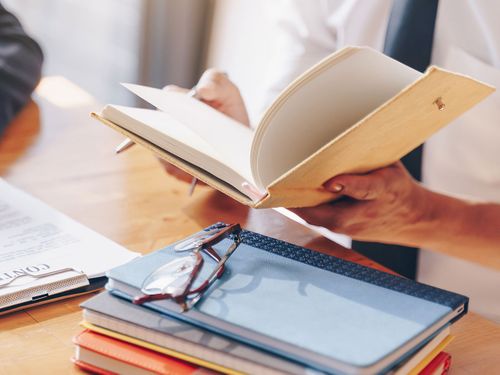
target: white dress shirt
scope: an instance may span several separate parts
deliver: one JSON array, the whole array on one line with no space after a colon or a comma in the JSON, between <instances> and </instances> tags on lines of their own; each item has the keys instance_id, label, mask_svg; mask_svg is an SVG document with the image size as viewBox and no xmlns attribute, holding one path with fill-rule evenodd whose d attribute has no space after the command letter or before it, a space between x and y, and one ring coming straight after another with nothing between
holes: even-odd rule
<instances>
[{"instance_id":1,"label":"white dress shirt","mask_svg":"<svg viewBox=\"0 0 500 375\"><path fill-rule=\"evenodd\" d=\"M272 99L295 77L322 58L336 50L348 45L365 45L382 51L388 21L393 0L291 0L275 1L270 2L271 16L279 30L277 44L268 75L270 85L267 93L268 99ZM496 92L480 104L446 127L426 142L423 160L423 181L429 188L450 194L495 202L500 202L500 92ZM471 76L500 88L500 23L497 18L500 13L500 0L440 0L437 15L432 58L432 64ZM471 297L471 309L500 322L500 272L435 252L422 250L419 262L419 280L434 285L462 293ZM473 253L482 249L471 249Z\"/></svg>"}]
</instances>

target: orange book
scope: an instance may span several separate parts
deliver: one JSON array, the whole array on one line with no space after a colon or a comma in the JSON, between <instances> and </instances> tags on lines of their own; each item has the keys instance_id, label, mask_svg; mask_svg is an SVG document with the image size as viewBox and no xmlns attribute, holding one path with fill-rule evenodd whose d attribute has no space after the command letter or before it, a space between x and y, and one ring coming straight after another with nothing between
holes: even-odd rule
<instances>
[{"instance_id":1,"label":"orange book","mask_svg":"<svg viewBox=\"0 0 500 375\"><path fill-rule=\"evenodd\" d=\"M418 375L443 375L447 374L450 368L451 362L451 355L445 352L440 352Z\"/></svg>"},{"instance_id":2,"label":"orange book","mask_svg":"<svg viewBox=\"0 0 500 375\"><path fill-rule=\"evenodd\" d=\"M214 374L210 370L204 369L174 358L128 343L106 336L87 330L86 329L72 339L76 346L75 356L72 360L76 365L84 370L103 375L124 374L162 374L177 375L200 374Z\"/></svg>"}]
</instances>

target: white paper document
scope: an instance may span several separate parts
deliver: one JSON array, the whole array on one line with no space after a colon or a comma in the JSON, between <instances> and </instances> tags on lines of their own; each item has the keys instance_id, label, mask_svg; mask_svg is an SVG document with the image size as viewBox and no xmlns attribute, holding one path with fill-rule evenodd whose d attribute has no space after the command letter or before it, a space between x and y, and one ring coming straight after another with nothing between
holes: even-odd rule
<instances>
[{"instance_id":1,"label":"white paper document","mask_svg":"<svg viewBox=\"0 0 500 375\"><path fill-rule=\"evenodd\" d=\"M44 296L58 293L88 284L88 279L103 276L107 270L127 262L140 255L132 252L84 226L33 197L17 189L0 178L0 308L31 300L38 295Z\"/></svg>"}]
</instances>

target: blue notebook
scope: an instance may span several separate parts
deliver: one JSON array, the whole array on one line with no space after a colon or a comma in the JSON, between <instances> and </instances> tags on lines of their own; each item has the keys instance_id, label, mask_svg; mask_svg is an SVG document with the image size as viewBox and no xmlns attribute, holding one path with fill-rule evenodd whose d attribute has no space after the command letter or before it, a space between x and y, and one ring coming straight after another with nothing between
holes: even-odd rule
<instances>
[{"instance_id":1,"label":"blue notebook","mask_svg":"<svg viewBox=\"0 0 500 375\"><path fill-rule=\"evenodd\" d=\"M463 296L369 268L248 231L242 231L242 243L228 261L226 272L207 292L194 308L183 314L175 302L165 300L146 303L144 307L280 356L325 373L366 374L380 373L389 370L440 330L463 315L467 311L468 298ZM172 245L112 270L108 273L109 281L107 288L115 295L129 300L137 295L144 279L159 266L178 256L173 250ZM215 247L222 252L229 245L223 241Z\"/></svg>"}]
</instances>

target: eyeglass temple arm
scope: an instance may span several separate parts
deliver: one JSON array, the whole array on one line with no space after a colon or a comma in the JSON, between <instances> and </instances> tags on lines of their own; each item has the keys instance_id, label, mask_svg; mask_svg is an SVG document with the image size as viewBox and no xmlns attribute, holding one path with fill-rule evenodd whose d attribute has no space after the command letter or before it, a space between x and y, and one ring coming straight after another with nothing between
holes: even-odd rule
<instances>
[{"instance_id":1,"label":"eyeglass temple arm","mask_svg":"<svg viewBox=\"0 0 500 375\"><path fill-rule=\"evenodd\" d=\"M239 235L230 247L226 253L221 259L217 268L215 268L205 281L199 287L189 293L200 293L200 294L192 299L195 303L190 304L193 305L201 298L201 292L209 286L216 278L220 278L222 275L222 271L226 262L233 252L234 252L241 242Z\"/></svg>"},{"instance_id":2,"label":"eyeglass temple arm","mask_svg":"<svg viewBox=\"0 0 500 375\"><path fill-rule=\"evenodd\" d=\"M205 247L209 247L213 246L218 243L232 234L239 234L241 230L241 228L239 224L230 224L219 231L217 232L213 235L205 239L201 242L201 245Z\"/></svg>"},{"instance_id":3,"label":"eyeglass temple arm","mask_svg":"<svg viewBox=\"0 0 500 375\"><path fill-rule=\"evenodd\" d=\"M132 301L134 305L135 304L140 305L146 302L157 300L167 299L171 299L175 297L174 296L170 294L160 294L148 295L144 294L144 295L134 297Z\"/></svg>"},{"instance_id":4,"label":"eyeglass temple arm","mask_svg":"<svg viewBox=\"0 0 500 375\"><path fill-rule=\"evenodd\" d=\"M202 248L205 253L206 253L216 262L220 262L221 258L217 252L210 246L205 246Z\"/></svg>"},{"instance_id":5,"label":"eyeglass temple arm","mask_svg":"<svg viewBox=\"0 0 500 375\"><path fill-rule=\"evenodd\" d=\"M219 262L221 261L221 256L211 247L226 238L232 234L236 234L239 235L241 228L239 224L230 224L212 236L202 242L202 248L214 261ZM221 278L219 277L223 274L224 266L219 267L219 271L217 274L217 278Z\"/></svg>"},{"instance_id":6,"label":"eyeglass temple arm","mask_svg":"<svg viewBox=\"0 0 500 375\"><path fill-rule=\"evenodd\" d=\"M204 289L211 285L211 284L216 278L220 277L219 270L222 268L229 257L236 249L242 240L238 236L237 240L233 243L227 253L223 256L221 260L220 267L214 270L207 280L203 283ZM200 290L198 294L190 300L185 302L182 306L183 311L186 311L190 309L203 297L202 288L199 288Z\"/></svg>"}]
</instances>

